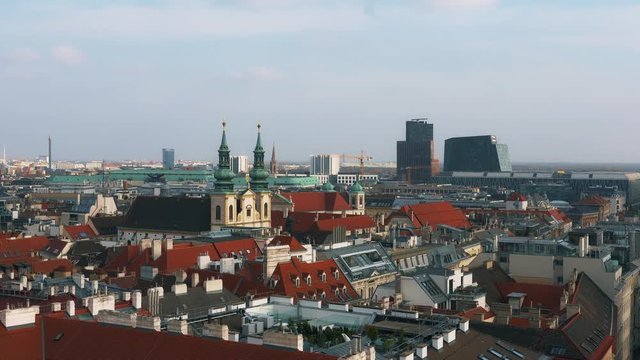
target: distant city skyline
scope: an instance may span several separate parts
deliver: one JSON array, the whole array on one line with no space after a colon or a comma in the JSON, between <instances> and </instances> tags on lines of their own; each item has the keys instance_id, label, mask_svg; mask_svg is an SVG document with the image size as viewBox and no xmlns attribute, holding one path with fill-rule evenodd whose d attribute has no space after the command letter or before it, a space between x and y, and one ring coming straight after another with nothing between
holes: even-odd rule
<instances>
[{"instance_id":1,"label":"distant city skyline","mask_svg":"<svg viewBox=\"0 0 640 360\"><path fill-rule=\"evenodd\" d=\"M275 143L278 160L305 162L310 154L367 152L377 161L393 161L396 156L396 141L403 138L405 120L426 117L433 123L437 159L443 160L445 138L492 134L508 146L513 162L585 162L634 163L640 160L631 149L640 130L640 74L636 69L640 59L640 6L632 1L568 1L430 0L387 3L373 0L354 2L320 1L296 2L286 0L218 2L165 0L152 5L142 1L82 1L48 2L8 0L0 4L0 145L6 145L8 158L33 157L47 153L47 136L53 138L53 159L161 160L161 148L175 148L176 159L216 161L223 117L227 117L229 146L233 155L249 155L255 144L255 123L262 123L264 144Z\"/></svg>"}]
</instances>

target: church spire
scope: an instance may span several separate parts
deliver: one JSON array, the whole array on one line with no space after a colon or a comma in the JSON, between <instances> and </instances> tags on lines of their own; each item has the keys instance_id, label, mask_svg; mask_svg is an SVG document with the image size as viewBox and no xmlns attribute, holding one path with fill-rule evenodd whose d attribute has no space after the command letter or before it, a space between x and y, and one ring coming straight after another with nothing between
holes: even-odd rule
<instances>
[{"instance_id":1,"label":"church spire","mask_svg":"<svg viewBox=\"0 0 640 360\"><path fill-rule=\"evenodd\" d=\"M218 152L218 166L214 173L215 181L215 192L226 192L233 191L233 184L232 180L235 176L231 170L230 165L230 152L226 138L226 122L223 122L223 130L221 143Z\"/></svg>"},{"instance_id":2,"label":"church spire","mask_svg":"<svg viewBox=\"0 0 640 360\"><path fill-rule=\"evenodd\" d=\"M276 152L275 149L275 143L273 143L272 153L270 165L270 170L271 174L276 174L277 172Z\"/></svg>"},{"instance_id":3,"label":"church spire","mask_svg":"<svg viewBox=\"0 0 640 360\"><path fill-rule=\"evenodd\" d=\"M269 176L269 172L265 169L264 156L265 152L261 142L261 125L257 124L257 130L258 132L256 146L254 150L254 162L253 167L250 173L251 179L252 189L256 191L268 191L268 184L267 180Z\"/></svg>"}]
</instances>

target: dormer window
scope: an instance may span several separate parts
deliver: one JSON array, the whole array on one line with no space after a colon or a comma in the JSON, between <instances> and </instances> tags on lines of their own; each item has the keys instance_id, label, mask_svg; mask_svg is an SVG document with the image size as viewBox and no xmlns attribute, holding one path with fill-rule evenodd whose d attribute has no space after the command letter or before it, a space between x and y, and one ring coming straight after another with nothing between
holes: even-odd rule
<instances>
[{"instance_id":1,"label":"dormer window","mask_svg":"<svg viewBox=\"0 0 640 360\"><path fill-rule=\"evenodd\" d=\"M322 272L321 274L321 278L322 282L326 282L326 273Z\"/></svg>"},{"instance_id":2,"label":"dormer window","mask_svg":"<svg viewBox=\"0 0 640 360\"><path fill-rule=\"evenodd\" d=\"M326 294L323 290L320 294L321 299L325 299L326 298Z\"/></svg>"},{"instance_id":3,"label":"dormer window","mask_svg":"<svg viewBox=\"0 0 640 360\"><path fill-rule=\"evenodd\" d=\"M344 295L345 294L346 296L347 292L347 287L343 285L342 290Z\"/></svg>"},{"instance_id":4,"label":"dormer window","mask_svg":"<svg viewBox=\"0 0 640 360\"><path fill-rule=\"evenodd\" d=\"M301 278L297 277L295 279L295 285L296 287L300 287L300 279Z\"/></svg>"},{"instance_id":5,"label":"dormer window","mask_svg":"<svg viewBox=\"0 0 640 360\"><path fill-rule=\"evenodd\" d=\"M337 270L334 271L334 276L336 280L339 280L339 271Z\"/></svg>"},{"instance_id":6,"label":"dormer window","mask_svg":"<svg viewBox=\"0 0 640 360\"><path fill-rule=\"evenodd\" d=\"M311 278L309 274L306 278L306 284L310 286L311 284Z\"/></svg>"}]
</instances>

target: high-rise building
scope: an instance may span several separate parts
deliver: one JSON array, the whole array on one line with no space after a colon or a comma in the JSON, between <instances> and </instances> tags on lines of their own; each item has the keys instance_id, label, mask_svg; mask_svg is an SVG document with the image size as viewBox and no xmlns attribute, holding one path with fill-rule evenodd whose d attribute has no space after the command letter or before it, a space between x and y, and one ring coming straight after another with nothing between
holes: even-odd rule
<instances>
[{"instance_id":1,"label":"high-rise building","mask_svg":"<svg viewBox=\"0 0 640 360\"><path fill-rule=\"evenodd\" d=\"M166 169L173 169L175 165L174 149L170 148L163 148L162 151L162 160L163 168Z\"/></svg>"},{"instance_id":2,"label":"high-rise building","mask_svg":"<svg viewBox=\"0 0 640 360\"><path fill-rule=\"evenodd\" d=\"M405 180L411 183L423 183L429 181L433 174L437 172L436 166L437 162L434 158L433 124L427 122L427 119L413 119L406 122L406 139L397 142L397 178L400 180Z\"/></svg>"},{"instance_id":3,"label":"high-rise building","mask_svg":"<svg viewBox=\"0 0 640 360\"><path fill-rule=\"evenodd\" d=\"M474 136L450 138L445 141L444 171L491 172L511 172L512 168L507 145L503 144L498 144L496 136L492 135L486 135L484 136Z\"/></svg>"},{"instance_id":4,"label":"high-rise building","mask_svg":"<svg viewBox=\"0 0 640 360\"><path fill-rule=\"evenodd\" d=\"M310 175L337 175L340 171L340 155L336 154L321 154L319 155L312 155L310 159Z\"/></svg>"},{"instance_id":5,"label":"high-rise building","mask_svg":"<svg viewBox=\"0 0 640 360\"><path fill-rule=\"evenodd\" d=\"M248 156L244 155L239 155L241 156L231 156L231 169L235 174L244 173L249 173Z\"/></svg>"}]
</instances>

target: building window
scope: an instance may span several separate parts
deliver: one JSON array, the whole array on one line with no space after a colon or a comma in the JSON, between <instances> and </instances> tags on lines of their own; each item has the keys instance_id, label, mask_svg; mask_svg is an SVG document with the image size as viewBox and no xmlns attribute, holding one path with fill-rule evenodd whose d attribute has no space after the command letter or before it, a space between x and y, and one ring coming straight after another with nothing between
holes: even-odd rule
<instances>
[{"instance_id":1,"label":"building window","mask_svg":"<svg viewBox=\"0 0 640 360\"><path fill-rule=\"evenodd\" d=\"M221 206L217 205L219 206L216 206L215 213L215 219L217 220L221 220Z\"/></svg>"},{"instance_id":2,"label":"building window","mask_svg":"<svg viewBox=\"0 0 640 360\"><path fill-rule=\"evenodd\" d=\"M300 278L297 278L296 276L295 281L295 285L296 287L300 287Z\"/></svg>"},{"instance_id":3,"label":"building window","mask_svg":"<svg viewBox=\"0 0 640 360\"><path fill-rule=\"evenodd\" d=\"M252 213L252 209L251 205L247 205L246 209L246 213L247 219L251 219Z\"/></svg>"},{"instance_id":4,"label":"building window","mask_svg":"<svg viewBox=\"0 0 640 360\"><path fill-rule=\"evenodd\" d=\"M337 270L334 272L334 276L336 280L339 280L339 272Z\"/></svg>"},{"instance_id":5,"label":"building window","mask_svg":"<svg viewBox=\"0 0 640 360\"><path fill-rule=\"evenodd\" d=\"M233 221L233 205L229 205L229 220L232 221Z\"/></svg>"},{"instance_id":6,"label":"building window","mask_svg":"<svg viewBox=\"0 0 640 360\"><path fill-rule=\"evenodd\" d=\"M310 287L311 283L311 278L312 277L308 276L307 275L306 280L307 285L309 285Z\"/></svg>"},{"instance_id":7,"label":"building window","mask_svg":"<svg viewBox=\"0 0 640 360\"><path fill-rule=\"evenodd\" d=\"M264 203L263 212L263 218L265 218L265 219L269 218L269 207L267 203Z\"/></svg>"},{"instance_id":8,"label":"building window","mask_svg":"<svg viewBox=\"0 0 640 360\"><path fill-rule=\"evenodd\" d=\"M326 275L327 274L323 273L322 272L321 277L322 282L326 282Z\"/></svg>"}]
</instances>

